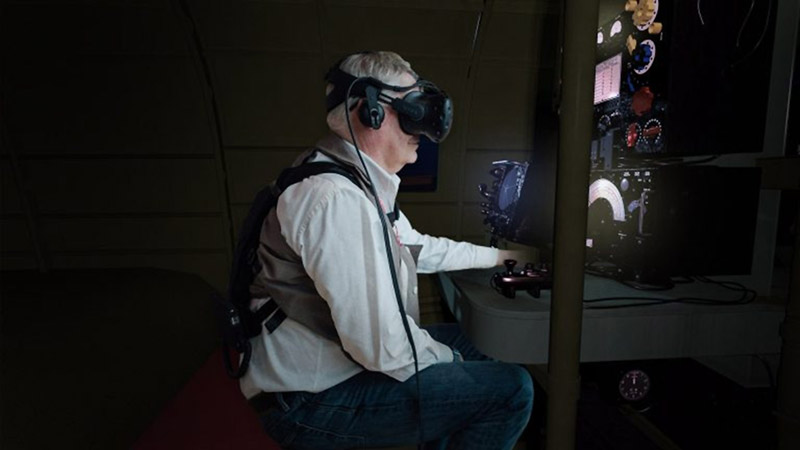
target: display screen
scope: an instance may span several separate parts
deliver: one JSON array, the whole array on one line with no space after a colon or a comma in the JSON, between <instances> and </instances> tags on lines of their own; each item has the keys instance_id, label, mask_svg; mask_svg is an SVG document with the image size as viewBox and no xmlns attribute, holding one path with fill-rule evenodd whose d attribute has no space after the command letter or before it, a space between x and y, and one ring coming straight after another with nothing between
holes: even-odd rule
<instances>
[{"instance_id":1,"label":"display screen","mask_svg":"<svg viewBox=\"0 0 800 450\"><path fill-rule=\"evenodd\" d=\"M520 192L521 184L524 180L525 171L522 166L513 166L503 179L498 189L497 198L497 205L501 211L504 211L518 200Z\"/></svg>"},{"instance_id":2,"label":"display screen","mask_svg":"<svg viewBox=\"0 0 800 450\"><path fill-rule=\"evenodd\" d=\"M594 105L619 97L620 92L620 86L622 62L622 57L620 53L596 65L594 95Z\"/></svg>"}]
</instances>

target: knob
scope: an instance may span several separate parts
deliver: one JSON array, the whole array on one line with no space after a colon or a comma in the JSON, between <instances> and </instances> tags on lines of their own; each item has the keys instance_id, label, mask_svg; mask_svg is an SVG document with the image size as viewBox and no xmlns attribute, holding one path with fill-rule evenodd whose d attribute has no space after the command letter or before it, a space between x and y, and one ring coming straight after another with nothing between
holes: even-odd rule
<instances>
[{"instance_id":1,"label":"knob","mask_svg":"<svg viewBox=\"0 0 800 450\"><path fill-rule=\"evenodd\" d=\"M481 195L486 198L491 198L492 194L488 191L488 187L486 184L482 183L478 185L478 189Z\"/></svg>"},{"instance_id":2,"label":"knob","mask_svg":"<svg viewBox=\"0 0 800 450\"><path fill-rule=\"evenodd\" d=\"M641 116L650 111L654 100L654 95L648 86L644 86L636 91L633 96L631 103L631 108L637 116Z\"/></svg>"},{"instance_id":3,"label":"knob","mask_svg":"<svg viewBox=\"0 0 800 450\"><path fill-rule=\"evenodd\" d=\"M660 22L654 22L648 29L648 33L651 34L660 34L663 28L663 24Z\"/></svg>"},{"instance_id":4,"label":"knob","mask_svg":"<svg viewBox=\"0 0 800 450\"><path fill-rule=\"evenodd\" d=\"M605 115L602 115L598 121L597 126L598 131L602 134L606 132L607 131L611 124L611 120L609 116L604 114Z\"/></svg>"},{"instance_id":5,"label":"knob","mask_svg":"<svg viewBox=\"0 0 800 450\"><path fill-rule=\"evenodd\" d=\"M504 171L504 169L499 167L496 167L490 171L490 174L494 176L495 177L499 178L503 175Z\"/></svg>"},{"instance_id":6,"label":"knob","mask_svg":"<svg viewBox=\"0 0 800 450\"><path fill-rule=\"evenodd\" d=\"M517 263L517 261L513 259L506 259L505 261L504 259L504 264L507 270L507 275L513 275L513 270Z\"/></svg>"}]
</instances>

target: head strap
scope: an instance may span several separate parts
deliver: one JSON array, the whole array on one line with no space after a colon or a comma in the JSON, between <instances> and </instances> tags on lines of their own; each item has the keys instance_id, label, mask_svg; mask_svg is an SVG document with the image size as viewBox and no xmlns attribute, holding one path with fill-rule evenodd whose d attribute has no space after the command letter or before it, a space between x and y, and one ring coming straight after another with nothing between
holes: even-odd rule
<instances>
[{"instance_id":1,"label":"head strap","mask_svg":"<svg viewBox=\"0 0 800 450\"><path fill-rule=\"evenodd\" d=\"M339 68L339 64L335 64L328 72L325 77L326 81L333 85L333 90L326 96L326 107L328 112L345 101L348 88L350 88L350 95L354 97L366 98L366 86L373 86L381 90L389 90L397 92L403 92L418 86L424 80L417 80L414 84L407 86L396 86L387 84L373 77L363 77L359 78L346 72Z\"/></svg>"}]
</instances>

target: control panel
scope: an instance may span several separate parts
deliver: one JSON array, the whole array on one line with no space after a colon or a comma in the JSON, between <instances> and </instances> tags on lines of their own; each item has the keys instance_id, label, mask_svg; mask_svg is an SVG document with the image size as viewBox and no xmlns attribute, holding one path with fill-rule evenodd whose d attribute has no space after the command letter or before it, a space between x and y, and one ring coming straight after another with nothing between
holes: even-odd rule
<instances>
[{"instance_id":1,"label":"control panel","mask_svg":"<svg viewBox=\"0 0 800 450\"><path fill-rule=\"evenodd\" d=\"M508 160L493 161L490 173L493 178L491 185L480 184L478 188L483 200L481 204L481 211L485 216L484 223L488 225L492 238L491 246L496 246L497 236L509 237L515 233L518 228L520 217L517 213L520 208L520 203L522 192L528 169L528 163Z\"/></svg>"}]
</instances>

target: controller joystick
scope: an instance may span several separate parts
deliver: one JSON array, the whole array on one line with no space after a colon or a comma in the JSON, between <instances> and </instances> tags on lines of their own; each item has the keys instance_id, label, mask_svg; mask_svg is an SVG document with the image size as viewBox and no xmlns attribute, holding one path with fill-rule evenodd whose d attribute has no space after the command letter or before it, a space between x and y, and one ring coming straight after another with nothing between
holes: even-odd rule
<instances>
[{"instance_id":1,"label":"controller joystick","mask_svg":"<svg viewBox=\"0 0 800 450\"><path fill-rule=\"evenodd\" d=\"M508 259L504 261L506 272L496 272L492 277L491 281L494 288L508 298L515 298L516 291L521 290L525 290L536 298L539 298L543 289L550 289L552 286L552 278L550 273L546 266L538 267L531 263L526 263L523 270L514 272L517 261L512 259Z\"/></svg>"},{"instance_id":2,"label":"controller joystick","mask_svg":"<svg viewBox=\"0 0 800 450\"><path fill-rule=\"evenodd\" d=\"M506 269L505 275L512 275L514 274L513 270L517 263L517 261L512 259L507 259L505 260L504 261L504 265Z\"/></svg>"}]
</instances>

